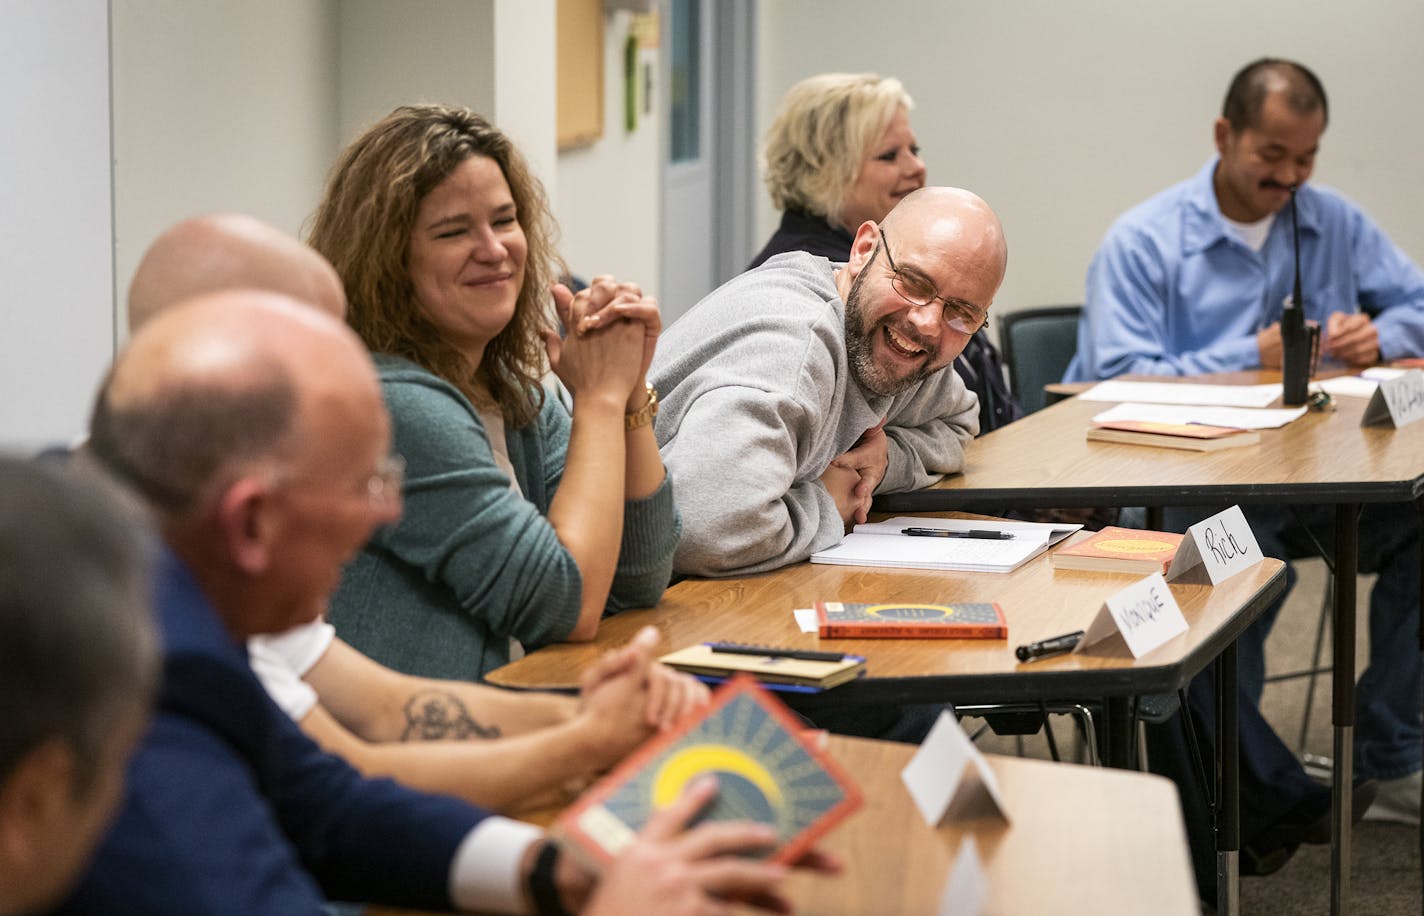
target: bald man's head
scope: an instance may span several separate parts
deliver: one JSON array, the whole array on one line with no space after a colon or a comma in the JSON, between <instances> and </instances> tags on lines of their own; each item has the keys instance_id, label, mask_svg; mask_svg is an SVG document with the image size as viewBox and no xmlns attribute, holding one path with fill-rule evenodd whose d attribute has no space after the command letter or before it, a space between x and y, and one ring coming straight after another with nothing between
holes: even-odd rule
<instances>
[{"instance_id":1,"label":"bald man's head","mask_svg":"<svg viewBox=\"0 0 1424 916\"><path fill-rule=\"evenodd\" d=\"M998 217L982 198L968 190L942 186L921 188L910 193L896 206L881 224L881 228L896 235L907 233L923 237L944 257L977 262L993 277L993 293L997 292L1006 272L1008 252L1003 229Z\"/></svg>"},{"instance_id":2,"label":"bald man's head","mask_svg":"<svg viewBox=\"0 0 1424 916\"><path fill-rule=\"evenodd\" d=\"M957 188L929 187L909 193L880 224L865 221L857 231L847 266L836 275L837 287L845 303L846 343L849 366L859 386L880 397L900 394L951 363L985 319L1006 271L1007 248L1000 222L988 205L974 193Z\"/></svg>"},{"instance_id":3,"label":"bald man's head","mask_svg":"<svg viewBox=\"0 0 1424 916\"><path fill-rule=\"evenodd\" d=\"M366 542L375 527L393 521L400 512L399 472L390 460L391 430L374 367L361 341L342 322L290 297L244 289L210 294L166 309L142 326L117 359L96 401L87 451L152 505L167 543L188 567L234 639L284 630L317 618L339 580L342 568Z\"/></svg>"},{"instance_id":4,"label":"bald man's head","mask_svg":"<svg viewBox=\"0 0 1424 916\"><path fill-rule=\"evenodd\" d=\"M161 311L205 293L241 288L276 292L319 308L341 319L345 313L345 297L340 279L329 263L309 246L255 218L237 214L212 214L184 220L164 232L146 251L129 288L128 313L131 334Z\"/></svg>"},{"instance_id":5,"label":"bald man's head","mask_svg":"<svg viewBox=\"0 0 1424 916\"><path fill-rule=\"evenodd\" d=\"M359 340L342 323L289 296L252 290L227 290L166 307L140 327L116 361L98 397L91 421L91 451L163 512L176 516L192 510L237 467L287 451L297 433L300 407L344 396L341 387L355 385L352 393L380 412L379 389L370 360Z\"/></svg>"}]
</instances>

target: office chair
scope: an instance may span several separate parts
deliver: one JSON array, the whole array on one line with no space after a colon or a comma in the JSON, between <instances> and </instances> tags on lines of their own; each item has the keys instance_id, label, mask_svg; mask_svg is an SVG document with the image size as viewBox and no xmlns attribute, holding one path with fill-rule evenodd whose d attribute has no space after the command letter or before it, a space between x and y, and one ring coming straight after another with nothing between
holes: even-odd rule
<instances>
[{"instance_id":1,"label":"office chair","mask_svg":"<svg viewBox=\"0 0 1424 916\"><path fill-rule=\"evenodd\" d=\"M1062 305L1019 310L998 316L999 345L1008 371L1010 386L1026 412L1031 413L1046 405L1044 385L1060 381L1076 351L1076 334L1081 305Z\"/></svg>"}]
</instances>

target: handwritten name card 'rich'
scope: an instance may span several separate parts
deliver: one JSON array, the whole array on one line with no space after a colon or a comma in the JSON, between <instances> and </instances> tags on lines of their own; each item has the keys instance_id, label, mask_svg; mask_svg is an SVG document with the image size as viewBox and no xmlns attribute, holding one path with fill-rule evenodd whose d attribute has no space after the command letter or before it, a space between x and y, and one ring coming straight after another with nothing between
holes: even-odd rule
<instances>
[{"instance_id":1,"label":"handwritten name card 'rich'","mask_svg":"<svg viewBox=\"0 0 1424 916\"><path fill-rule=\"evenodd\" d=\"M1260 561L1263 555L1254 535L1239 506L1233 506L1190 527L1166 574L1167 581L1196 582L1206 581L1214 586Z\"/></svg>"}]
</instances>

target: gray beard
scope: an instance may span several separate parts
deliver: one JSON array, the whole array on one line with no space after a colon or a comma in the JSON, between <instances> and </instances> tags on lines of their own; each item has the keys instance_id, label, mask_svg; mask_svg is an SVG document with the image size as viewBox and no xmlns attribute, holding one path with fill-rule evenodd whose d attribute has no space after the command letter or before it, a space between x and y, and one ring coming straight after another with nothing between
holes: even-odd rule
<instances>
[{"instance_id":1,"label":"gray beard","mask_svg":"<svg viewBox=\"0 0 1424 916\"><path fill-rule=\"evenodd\" d=\"M880 326L866 329L861 299L861 289L865 274L863 270L854 280L845 304L845 334L848 363L853 378L864 389L882 397L893 397L920 383L934 371L927 363L905 377L892 376L875 362L873 349L874 335L882 332Z\"/></svg>"}]
</instances>

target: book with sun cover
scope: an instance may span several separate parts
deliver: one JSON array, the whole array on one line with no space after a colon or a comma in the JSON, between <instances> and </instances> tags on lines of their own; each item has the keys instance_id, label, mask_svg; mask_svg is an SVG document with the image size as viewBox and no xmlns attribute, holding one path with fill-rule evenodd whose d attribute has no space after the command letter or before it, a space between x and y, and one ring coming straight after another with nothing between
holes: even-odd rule
<instances>
[{"instance_id":1,"label":"book with sun cover","mask_svg":"<svg viewBox=\"0 0 1424 916\"><path fill-rule=\"evenodd\" d=\"M1065 569L1129 573L1147 575L1157 572L1165 574L1183 538L1183 534L1108 526L1079 542L1060 548L1050 556L1050 562L1054 569Z\"/></svg>"},{"instance_id":2,"label":"book with sun cover","mask_svg":"<svg viewBox=\"0 0 1424 916\"><path fill-rule=\"evenodd\" d=\"M815 605L818 621L819 637L827 638L1007 638L1008 629L1000 605L988 602L941 604L915 603L885 603L881 604L830 602L817 601Z\"/></svg>"},{"instance_id":3,"label":"book with sun cover","mask_svg":"<svg viewBox=\"0 0 1424 916\"><path fill-rule=\"evenodd\" d=\"M815 747L800 721L777 699L746 675L737 675L715 691L708 706L689 715L669 731L650 739L561 814L552 828L554 836L583 861L600 870L630 844L654 812L669 805L697 778L708 773L716 775L720 790L696 820L755 820L775 826L780 842L765 855L772 862L794 863L819 837L862 804L861 792L827 753Z\"/></svg>"}]
</instances>

